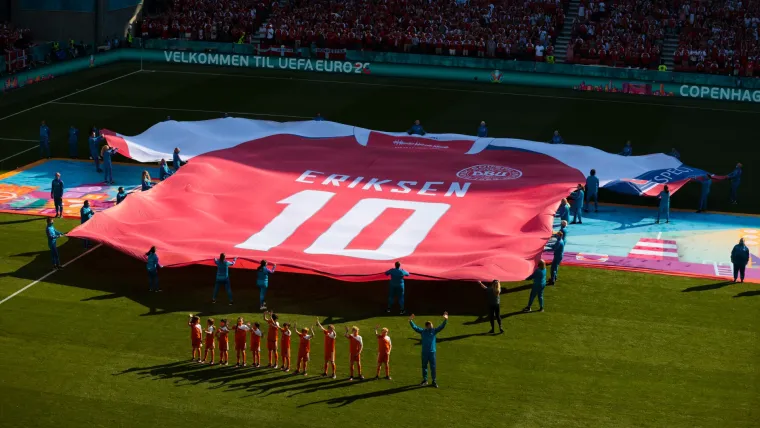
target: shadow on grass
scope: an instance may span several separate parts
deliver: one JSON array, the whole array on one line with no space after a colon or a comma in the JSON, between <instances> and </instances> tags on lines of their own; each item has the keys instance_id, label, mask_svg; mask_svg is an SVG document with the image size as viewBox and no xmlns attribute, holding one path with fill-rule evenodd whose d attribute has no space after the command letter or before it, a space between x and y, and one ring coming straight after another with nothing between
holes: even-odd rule
<instances>
[{"instance_id":1,"label":"shadow on grass","mask_svg":"<svg viewBox=\"0 0 760 428\"><path fill-rule=\"evenodd\" d=\"M108 300L129 299L147 308L141 316L150 316L174 313L195 313L203 317L219 315L259 313L258 290L254 270L231 269L231 280L235 303L232 307L227 305L227 297L222 290L215 305L210 302L216 273L214 267L196 266L163 269L159 273L159 280L163 293L148 292L148 280L144 263L106 247L100 247L80 260L46 278L45 282L94 291L96 295L86 297L81 300L85 304ZM323 323L343 324L386 315L388 281L367 282L359 285L314 275L278 273L273 276L267 297L268 309L282 313L299 314L299 319L286 321L310 322L319 317ZM406 288L406 309L423 317L427 314L440 314L447 310L456 315L484 315L487 305L483 292L477 284L455 281L408 281ZM35 281L52 270L48 251L23 253L27 257L34 257L30 262L13 272L0 275ZM85 252L80 240L70 239L58 248L61 260L64 264ZM529 285L504 288L505 294L529 290Z\"/></svg>"},{"instance_id":2,"label":"shadow on grass","mask_svg":"<svg viewBox=\"0 0 760 428\"><path fill-rule=\"evenodd\" d=\"M17 224L33 222L43 222L45 221L47 217L43 217L39 216L41 217L36 217L18 220L15 220L0 222L0 225L6 225Z\"/></svg>"},{"instance_id":3,"label":"shadow on grass","mask_svg":"<svg viewBox=\"0 0 760 428\"><path fill-rule=\"evenodd\" d=\"M298 406L301 408L313 405L322 404L332 405L336 407L342 407L353 403L360 400L380 397L397 394L422 388L421 386L415 385L408 385L395 388L367 393L350 395L312 402Z\"/></svg>"},{"instance_id":4,"label":"shadow on grass","mask_svg":"<svg viewBox=\"0 0 760 428\"><path fill-rule=\"evenodd\" d=\"M725 287L732 284L732 281L724 281L716 283L690 287L681 291L684 292L693 292L706 291L718 289Z\"/></svg>"},{"instance_id":5,"label":"shadow on grass","mask_svg":"<svg viewBox=\"0 0 760 428\"><path fill-rule=\"evenodd\" d=\"M745 291L738 294L732 297L736 298L745 297L760 296L760 290L752 290L750 291Z\"/></svg>"}]
</instances>

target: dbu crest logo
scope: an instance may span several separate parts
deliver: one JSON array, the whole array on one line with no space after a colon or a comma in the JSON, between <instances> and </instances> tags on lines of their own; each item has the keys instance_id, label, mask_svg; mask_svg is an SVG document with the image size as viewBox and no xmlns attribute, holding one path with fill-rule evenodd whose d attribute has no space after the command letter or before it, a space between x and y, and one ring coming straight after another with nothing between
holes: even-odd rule
<instances>
[{"instance_id":1,"label":"dbu crest logo","mask_svg":"<svg viewBox=\"0 0 760 428\"><path fill-rule=\"evenodd\" d=\"M472 181L486 181L509 180L519 179L522 175L521 171L510 167L491 165L477 165L461 170L456 174L459 178Z\"/></svg>"},{"instance_id":2,"label":"dbu crest logo","mask_svg":"<svg viewBox=\"0 0 760 428\"><path fill-rule=\"evenodd\" d=\"M494 70L491 74L491 82L494 83L501 83L502 77L503 77L503 73L502 72L498 70Z\"/></svg>"}]
</instances>

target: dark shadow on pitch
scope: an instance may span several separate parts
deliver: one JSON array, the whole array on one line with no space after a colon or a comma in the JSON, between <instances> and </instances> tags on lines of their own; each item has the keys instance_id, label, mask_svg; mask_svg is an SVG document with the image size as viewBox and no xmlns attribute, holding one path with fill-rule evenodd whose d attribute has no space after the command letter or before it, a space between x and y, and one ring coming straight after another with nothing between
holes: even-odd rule
<instances>
[{"instance_id":1,"label":"dark shadow on pitch","mask_svg":"<svg viewBox=\"0 0 760 428\"><path fill-rule=\"evenodd\" d=\"M747 297L760 296L760 290L752 290L750 291L746 291L736 294L738 295L733 296L734 298Z\"/></svg>"},{"instance_id":2,"label":"dark shadow on pitch","mask_svg":"<svg viewBox=\"0 0 760 428\"><path fill-rule=\"evenodd\" d=\"M681 291L684 292L692 292L707 291L719 289L728 286L734 283L731 281L724 281L720 282L690 287Z\"/></svg>"},{"instance_id":3,"label":"dark shadow on pitch","mask_svg":"<svg viewBox=\"0 0 760 428\"><path fill-rule=\"evenodd\" d=\"M466 339L473 337L483 336L487 336L492 335L489 333L470 333L472 334L467 334L454 336L444 337L437 338L436 343L442 343L456 341ZM418 337L411 337L407 339L416 341L415 346L421 346L421 339Z\"/></svg>"},{"instance_id":4,"label":"dark shadow on pitch","mask_svg":"<svg viewBox=\"0 0 760 428\"><path fill-rule=\"evenodd\" d=\"M43 222L45 221L47 217L39 216L41 217L36 217L24 219L0 222L0 225L4 225L17 224L33 222Z\"/></svg>"},{"instance_id":5,"label":"dark shadow on pitch","mask_svg":"<svg viewBox=\"0 0 760 428\"><path fill-rule=\"evenodd\" d=\"M397 394L422 388L421 386L413 385L408 385L400 387L384 390L360 394L350 395L307 403L299 406L299 408L306 407L312 405L323 404L332 405L335 407L341 407L352 404L357 401Z\"/></svg>"}]
</instances>

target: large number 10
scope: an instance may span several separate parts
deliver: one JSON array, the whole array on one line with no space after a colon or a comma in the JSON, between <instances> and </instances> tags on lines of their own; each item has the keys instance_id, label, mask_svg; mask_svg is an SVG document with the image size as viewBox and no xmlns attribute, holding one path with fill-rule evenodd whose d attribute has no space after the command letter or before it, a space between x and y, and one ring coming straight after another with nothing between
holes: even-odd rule
<instances>
[{"instance_id":1,"label":"large number 10","mask_svg":"<svg viewBox=\"0 0 760 428\"><path fill-rule=\"evenodd\" d=\"M448 204L371 198L361 200L317 238L303 253L312 254L338 255L373 260L391 260L401 258L412 254L416 248L450 207ZM267 251L280 245L308 220L328 203L335 193L326 191L304 190L278 202L287 205L279 215L271 221L260 231L235 247L239 248L262 251ZM366 227L376 220L385 210L393 208L411 210L411 215L376 249L350 249L346 248L362 231Z\"/></svg>"}]
</instances>

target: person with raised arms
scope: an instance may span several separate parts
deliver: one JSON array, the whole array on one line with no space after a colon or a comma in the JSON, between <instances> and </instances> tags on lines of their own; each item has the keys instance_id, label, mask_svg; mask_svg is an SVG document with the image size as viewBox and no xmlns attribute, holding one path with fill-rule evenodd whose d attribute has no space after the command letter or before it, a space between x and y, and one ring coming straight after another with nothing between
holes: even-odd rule
<instances>
[{"instance_id":1,"label":"person with raised arms","mask_svg":"<svg viewBox=\"0 0 760 428\"><path fill-rule=\"evenodd\" d=\"M500 334L504 332L502 325L502 319L500 315L500 302L501 286L499 280L493 279L488 286L479 281L478 283L485 292L489 305L488 314L489 312L489 319L491 327L489 333L494 333L495 321L498 323Z\"/></svg>"},{"instance_id":2,"label":"person with raised arms","mask_svg":"<svg viewBox=\"0 0 760 428\"><path fill-rule=\"evenodd\" d=\"M226 256L225 253L221 253L218 259L217 258L213 259L217 267L217 271L214 289L212 299L212 303L216 303L216 297L221 286L224 286L226 292L229 300L229 305L233 305L233 299L229 275L229 267L234 265L237 261L237 257L230 261L226 260Z\"/></svg>"},{"instance_id":3,"label":"person with raised arms","mask_svg":"<svg viewBox=\"0 0 760 428\"><path fill-rule=\"evenodd\" d=\"M104 175L104 180L105 184L114 184L112 170L112 156L118 152L118 148L113 148L106 144L102 147L101 152L101 156L103 160L103 168L105 172Z\"/></svg>"},{"instance_id":4,"label":"person with raised arms","mask_svg":"<svg viewBox=\"0 0 760 428\"><path fill-rule=\"evenodd\" d=\"M328 374L328 365L331 365L332 373L331 378L336 379L335 346L335 340L337 336L334 325L330 324L325 329L321 324L318 318L316 323L323 332L325 337L324 348L324 364L322 376L327 378Z\"/></svg>"},{"instance_id":5,"label":"person with raised arms","mask_svg":"<svg viewBox=\"0 0 760 428\"><path fill-rule=\"evenodd\" d=\"M266 310L266 295L268 287L269 276L273 274L276 268L276 263L272 263L272 268L270 269L266 260L262 260L259 266L256 271L257 273L257 286L260 292L260 310Z\"/></svg>"},{"instance_id":6,"label":"person with raised arms","mask_svg":"<svg viewBox=\"0 0 760 428\"><path fill-rule=\"evenodd\" d=\"M436 350L437 334L444 329L447 324L448 318L448 313L444 312L443 316L444 320L439 326L434 328L432 321L426 321L424 329L414 324L415 314L410 314L409 321L411 328L421 336L422 358L422 379L421 386L428 386L428 367L429 365L432 378L432 386L438 389L436 367Z\"/></svg>"},{"instance_id":7,"label":"person with raised arms","mask_svg":"<svg viewBox=\"0 0 760 428\"><path fill-rule=\"evenodd\" d=\"M405 314L405 288L404 277L409 276L409 272L401 269L401 264L397 260L395 267L385 272L385 275L390 277L388 303L386 312L390 313L395 300L398 299L401 315Z\"/></svg>"}]
</instances>

